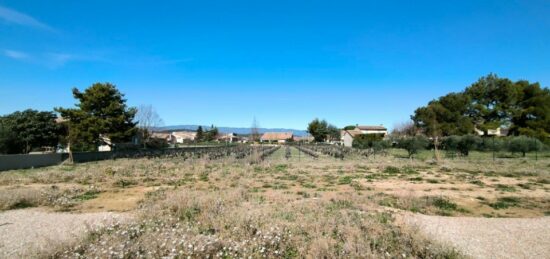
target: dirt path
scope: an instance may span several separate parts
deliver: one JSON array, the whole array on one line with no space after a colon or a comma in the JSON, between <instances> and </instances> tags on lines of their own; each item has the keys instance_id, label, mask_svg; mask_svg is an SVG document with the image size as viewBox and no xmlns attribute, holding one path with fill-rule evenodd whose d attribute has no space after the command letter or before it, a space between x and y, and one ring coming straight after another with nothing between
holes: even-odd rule
<instances>
[{"instance_id":1,"label":"dirt path","mask_svg":"<svg viewBox=\"0 0 550 259\"><path fill-rule=\"evenodd\" d=\"M22 209L3 212L0 213L0 258L22 258L35 257L46 254L59 247L64 245L68 245L84 236L88 226L97 227L112 223L116 221L122 221L127 220L131 217L127 214L105 212L76 214L47 212L40 209Z\"/></svg>"},{"instance_id":2,"label":"dirt path","mask_svg":"<svg viewBox=\"0 0 550 259\"><path fill-rule=\"evenodd\" d=\"M407 213L403 217L403 222L411 226L417 226L421 232L427 236L446 244L454 246L460 251L474 258L550 258L550 217L534 218L486 218L452 217L431 216Z\"/></svg>"}]
</instances>

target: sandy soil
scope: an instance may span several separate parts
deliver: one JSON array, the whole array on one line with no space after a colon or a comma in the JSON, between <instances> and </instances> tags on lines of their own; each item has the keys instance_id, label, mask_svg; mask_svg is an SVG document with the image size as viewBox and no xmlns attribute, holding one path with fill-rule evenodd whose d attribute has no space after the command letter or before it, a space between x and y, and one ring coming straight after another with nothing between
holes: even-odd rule
<instances>
[{"instance_id":1,"label":"sandy soil","mask_svg":"<svg viewBox=\"0 0 550 259\"><path fill-rule=\"evenodd\" d=\"M534 218L486 218L452 217L430 216L418 214L407 213L401 217L403 222L409 226L418 227L419 231L432 239L453 246L465 254L475 258L550 258L550 217Z\"/></svg>"},{"instance_id":2,"label":"sandy soil","mask_svg":"<svg viewBox=\"0 0 550 259\"><path fill-rule=\"evenodd\" d=\"M79 214L47 212L38 208L30 209L13 210L0 213L0 258L20 258L37 257L41 255L46 255L51 251L58 247L65 245L69 245L77 241L84 236L88 227L98 227L110 224L116 221L122 222L131 218L130 214L113 213L109 212L95 213L85 213Z\"/></svg>"},{"instance_id":3,"label":"sandy soil","mask_svg":"<svg viewBox=\"0 0 550 259\"><path fill-rule=\"evenodd\" d=\"M159 189L161 187L150 187L138 186L129 188L109 190L103 192L98 195L98 197L84 202L76 206L75 210L81 212L102 212L106 211L113 212L125 212L133 210L137 208L140 201L144 199L146 193Z\"/></svg>"}]
</instances>

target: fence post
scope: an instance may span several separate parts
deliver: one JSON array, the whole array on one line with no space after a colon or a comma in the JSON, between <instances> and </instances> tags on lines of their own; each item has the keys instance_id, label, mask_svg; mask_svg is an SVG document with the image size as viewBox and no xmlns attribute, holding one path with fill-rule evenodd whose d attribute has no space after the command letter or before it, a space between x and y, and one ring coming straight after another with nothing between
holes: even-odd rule
<instances>
[{"instance_id":1,"label":"fence post","mask_svg":"<svg viewBox=\"0 0 550 259\"><path fill-rule=\"evenodd\" d=\"M492 147L493 151L493 163L495 160L495 147L496 149L495 144L495 136L492 137L493 147L492 145L493 149Z\"/></svg>"}]
</instances>

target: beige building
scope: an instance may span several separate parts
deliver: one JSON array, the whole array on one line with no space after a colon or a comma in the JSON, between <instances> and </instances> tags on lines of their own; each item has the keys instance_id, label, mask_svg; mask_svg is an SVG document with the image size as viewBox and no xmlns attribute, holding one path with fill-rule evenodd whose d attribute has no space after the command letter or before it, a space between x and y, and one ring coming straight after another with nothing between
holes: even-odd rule
<instances>
[{"instance_id":1,"label":"beige building","mask_svg":"<svg viewBox=\"0 0 550 259\"><path fill-rule=\"evenodd\" d=\"M341 142L344 146L348 147L352 147L353 139L358 135L364 134L361 131L357 130L353 129L355 130L342 130L341 133Z\"/></svg>"},{"instance_id":2,"label":"beige building","mask_svg":"<svg viewBox=\"0 0 550 259\"><path fill-rule=\"evenodd\" d=\"M172 132L171 136L172 135L174 137L175 143L182 143L190 141L194 141L196 137L197 132L184 131L181 131L177 132Z\"/></svg>"},{"instance_id":3,"label":"beige building","mask_svg":"<svg viewBox=\"0 0 550 259\"><path fill-rule=\"evenodd\" d=\"M239 136L236 135L238 134L232 133L228 133L226 134L222 134L218 136L216 140L219 142L225 142L230 143L239 142L240 140Z\"/></svg>"},{"instance_id":4,"label":"beige building","mask_svg":"<svg viewBox=\"0 0 550 259\"><path fill-rule=\"evenodd\" d=\"M357 125L354 129L350 130L342 130L341 133L341 141L344 146L348 147L352 147L353 141L354 138L359 135L368 134L379 134L383 136L384 137L386 137L388 133L387 128L381 125L379 126L375 126Z\"/></svg>"},{"instance_id":5,"label":"beige building","mask_svg":"<svg viewBox=\"0 0 550 259\"><path fill-rule=\"evenodd\" d=\"M488 129L487 132L485 132L476 128L474 129L477 135L478 134L480 136L489 136L504 137L508 135L510 129L504 128L499 127L495 129Z\"/></svg>"},{"instance_id":6,"label":"beige building","mask_svg":"<svg viewBox=\"0 0 550 259\"><path fill-rule=\"evenodd\" d=\"M353 130L357 130L362 132L362 134L381 134L385 137L388 133L387 128L381 125L379 126L373 126L357 125L355 129Z\"/></svg>"},{"instance_id":7,"label":"beige building","mask_svg":"<svg viewBox=\"0 0 550 259\"><path fill-rule=\"evenodd\" d=\"M165 143L175 143L175 138L171 133L163 132L153 132L151 136L152 139L157 139L162 140L167 142Z\"/></svg>"},{"instance_id":8,"label":"beige building","mask_svg":"<svg viewBox=\"0 0 550 259\"><path fill-rule=\"evenodd\" d=\"M289 140L293 140L293 133L291 132L266 132L261 136L260 141L262 142L266 142L270 143L274 142L279 143L285 143L289 141Z\"/></svg>"},{"instance_id":9,"label":"beige building","mask_svg":"<svg viewBox=\"0 0 550 259\"><path fill-rule=\"evenodd\" d=\"M306 135L308 136L293 136L293 141L298 142L303 142L308 143L314 141L314 138L310 135Z\"/></svg>"}]
</instances>

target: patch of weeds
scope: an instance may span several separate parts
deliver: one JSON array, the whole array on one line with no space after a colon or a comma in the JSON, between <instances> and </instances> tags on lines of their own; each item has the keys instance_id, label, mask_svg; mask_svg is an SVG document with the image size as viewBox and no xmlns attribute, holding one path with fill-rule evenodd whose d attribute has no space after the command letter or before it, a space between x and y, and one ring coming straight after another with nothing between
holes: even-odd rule
<instances>
[{"instance_id":1,"label":"patch of weeds","mask_svg":"<svg viewBox=\"0 0 550 259\"><path fill-rule=\"evenodd\" d=\"M411 167L408 166L401 169L402 174L403 173L406 174L418 174L418 171Z\"/></svg>"},{"instance_id":2,"label":"patch of weeds","mask_svg":"<svg viewBox=\"0 0 550 259\"><path fill-rule=\"evenodd\" d=\"M477 185L481 187L485 186L485 184L481 181L477 179L470 181L471 184L473 184Z\"/></svg>"},{"instance_id":3,"label":"patch of weeds","mask_svg":"<svg viewBox=\"0 0 550 259\"><path fill-rule=\"evenodd\" d=\"M278 189L287 189L289 188L285 183L277 182L272 186L272 188L277 190Z\"/></svg>"},{"instance_id":4,"label":"patch of weeds","mask_svg":"<svg viewBox=\"0 0 550 259\"><path fill-rule=\"evenodd\" d=\"M20 209L34 207L37 205L32 203L32 202L25 199L22 199L10 205L7 209L9 210L16 209Z\"/></svg>"},{"instance_id":5,"label":"patch of weeds","mask_svg":"<svg viewBox=\"0 0 550 259\"><path fill-rule=\"evenodd\" d=\"M388 224L392 222L393 222L394 218L393 217L390 213L384 212L380 213L376 213L370 217L374 218L377 221L383 224Z\"/></svg>"},{"instance_id":6,"label":"patch of weeds","mask_svg":"<svg viewBox=\"0 0 550 259\"><path fill-rule=\"evenodd\" d=\"M331 200L330 204L327 205L327 210L331 211L335 211L345 209L349 209L353 208L353 205L351 201L347 200Z\"/></svg>"},{"instance_id":7,"label":"patch of weeds","mask_svg":"<svg viewBox=\"0 0 550 259\"><path fill-rule=\"evenodd\" d=\"M441 197L435 197L433 201L433 205L437 208L441 210L450 211L457 210L458 207L457 204L445 198Z\"/></svg>"},{"instance_id":8,"label":"patch of weeds","mask_svg":"<svg viewBox=\"0 0 550 259\"><path fill-rule=\"evenodd\" d=\"M304 198L309 198L312 196L308 193L303 191L299 191L296 193Z\"/></svg>"},{"instance_id":9,"label":"patch of weeds","mask_svg":"<svg viewBox=\"0 0 550 259\"><path fill-rule=\"evenodd\" d=\"M201 174L200 172L199 179L201 181L208 182L209 180L209 174L206 172L202 172Z\"/></svg>"},{"instance_id":10,"label":"patch of weeds","mask_svg":"<svg viewBox=\"0 0 550 259\"><path fill-rule=\"evenodd\" d=\"M100 192L99 190L89 190L84 193L75 197L74 196L74 200L80 201L84 201L93 199L97 198L97 197Z\"/></svg>"},{"instance_id":11,"label":"patch of weeds","mask_svg":"<svg viewBox=\"0 0 550 259\"><path fill-rule=\"evenodd\" d=\"M384 170L383 172L387 174L398 174L400 173L400 169L397 167L391 166L387 166Z\"/></svg>"},{"instance_id":12,"label":"patch of weeds","mask_svg":"<svg viewBox=\"0 0 550 259\"><path fill-rule=\"evenodd\" d=\"M285 175L283 176L277 177L277 179L285 180L294 181L298 180L299 176L298 178L298 175Z\"/></svg>"},{"instance_id":13,"label":"patch of weeds","mask_svg":"<svg viewBox=\"0 0 550 259\"><path fill-rule=\"evenodd\" d=\"M331 175L326 174L328 175L323 175L322 177L323 181L329 183L333 184L336 180L337 178L335 176Z\"/></svg>"},{"instance_id":14,"label":"patch of weeds","mask_svg":"<svg viewBox=\"0 0 550 259\"><path fill-rule=\"evenodd\" d=\"M517 186L524 189L531 190L532 188L530 184L526 183L518 183Z\"/></svg>"},{"instance_id":15,"label":"patch of weeds","mask_svg":"<svg viewBox=\"0 0 550 259\"><path fill-rule=\"evenodd\" d=\"M255 193L263 191L261 189L257 187L254 187L250 189L250 192Z\"/></svg>"},{"instance_id":16,"label":"patch of weeds","mask_svg":"<svg viewBox=\"0 0 550 259\"><path fill-rule=\"evenodd\" d=\"M123 179L118 179L118 180L114 182L114 186L117 187L125 188L129 186L135 185L137 183L133 180L132 180L121 178Z\"/></svg>"},{"instance_id":17,"label":"patch of weeds","mask_svg":"<svg viewBox=\"0 0 550 259\"><path fill-rule=\"evenodd\" d=\"M178 218L182 221L183 221L193 222L197 215L199 215L201 211L199 206L197 204L196 206L192 206L184 209L179 213L179 217Z\"/></svg>"},{"instance_id":18,"label":"patch of weeds","mask_svg":"<svg viewBox=\"0 0 550 259\"><path fill-rule=\"evenodd\" d=\"M110 167L106 167L108 168L105 168L104 172L106 175L113 176L116 174L116 170L115 170Z\"/></svg>"},{"instance_id":19,"label":"patch of weeds","mask_svg":"<svg viewBox=\"0 0 550 259\"><path fill-rule=\"evenodd\" d=\"M452 172L452 169L451 168L446 166L442 166L441 168L440 166L440 171L445 172Z\"/></svg>"},{"instance_id":20,"label":"patch of weeds","mask_svg":"<svg viewBox=\"0 0 550 259\"><path fill-rule=\"evenodd\" d=\"M354 190L358 191L365 190L365 189L360 183L356 181L352 181L350 184L350 187L351 185L354 189Z\"/></svg>"},{"instance_id":21,"label":"patch of weeds","mask_svg":"<svg viewBox=\"0 0 550 259\"><path fill-rule=\"evenodd\" d=\"M496 190L506 192L515 192L516 190L516 188L512 186L501 184L497 184L495 188Z\"/></svg>"},{"instance_id":22,"label":"patch of weeds","mask_svg":"<svg viewBox=\"0 0 550 259\"><path fill-rule=\"evenodd\" d=\"M304 182L305 183L301 183L301 186L305 188L312 188L310 189L316 188L316 185L312 183Z\"/></svg>"},{"instance_id":23,"label":"patch of weeds","mask_svg":"<svg viewBox=\"0 0 550 259\"><path fill-rule=\"evenodd\" d=\"M280 165L276 165L274 168L275 171L280 172L285 172L287 170L288 166L287 164L278 164Z\"/></svg>"},{"instance_id":24,"label":"patch of weeds","mask_svg":"<svg viewBox=\"0 0 550 259\"><path fill-rule=\"evenodd\" d=\"M518 197L506 196L508 197L502 197L498 198L496 202L489 204L489 206L495 209L506 209L510 207L514 207L518 206L521 201Z\"/></svg>"},{"instance_id":25,"label":"patch of weeds","mask_svg":"<svg viewBox=\"0 0 550 259\"><path fill-rule=\"evenodd\" d=\"M353 178L350 176L344 176L339 178L338 183L340 185L351 184Z\"/></svg>"},{"instance_id":26,"label":"patch of weeds","mask_svg":"<svg viewBox=\"0 0 550 259\"><path fill-rule=\"evenodd\" d=\"M440 182L440 181L436 179L428 179L426 180L428 183L435 184Z\"/></svg>"},{"instance_id":27,"label":"patch of weeds","mask_svg":"<svg viewBox=\"0 0 550 259\"><path fill-rule=\"evenodd\" d=\"M380 193L382 194L378 194L384 197L382 199L378 200L378 204L382 206L391 207L397 207L398 200L397 197Z\"/></svg>"},{"instance_id":28,"label":"patch of weeds","mask_svg":"<svg viewBox=\"0 0 550 259\"><path fill-rule=\"evenodd\" d=\"M410 178L407 180L412 181L422 181L423 179L423 178L419 176L417 177Z\"/></svg>"}]
</instances>

